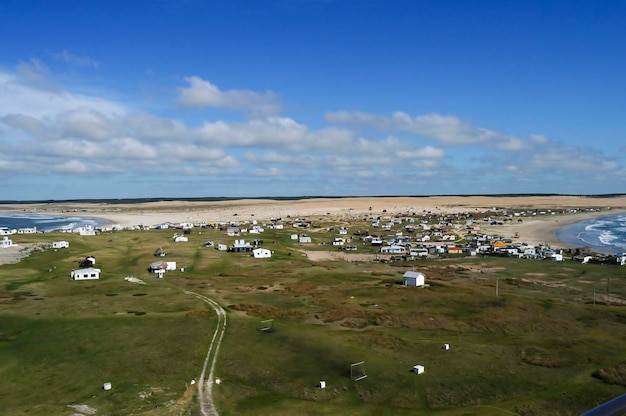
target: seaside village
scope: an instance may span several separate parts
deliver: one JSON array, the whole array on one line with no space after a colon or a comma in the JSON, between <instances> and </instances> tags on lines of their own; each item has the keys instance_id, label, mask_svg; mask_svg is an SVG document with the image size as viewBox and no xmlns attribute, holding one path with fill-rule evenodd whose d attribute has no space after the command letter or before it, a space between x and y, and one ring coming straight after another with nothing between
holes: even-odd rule
<instances>
[{"instance_id":1,"label":"seaside village","mask_svg":"<svg viewBox=\"0 0 626 416\"><path fill-rule=\"evenodd\" d=\"M356 252L360 250L371 254L371 261L384 262L407 261L446 256L502 256L529 260L572 261L618 265L626 265L626 254L606 255L592 252L583 248L573 250L554 248L541 244L514 243L512 239L481 231L485 226L496 231L498 226L513 222L523 222L525 218L546 215L566 215L591 209L571 209L560 211L515 210L494 208L485 212L448 214L444 215L424 211L419 213L414 210L389 215L384 209L381 215L350 216L336 220L342 225L329 225L333 218L321 216L314 221L302 218L272 218L262 225L256 220L165 223L148 226L140 225L129 227L110 225L99 227L81 227L71 230L58 231L76 233L82 236L93 236L105 233L127 230L141 231L149 229L172 230L172 242L183 244L189 241L187 235L193 231L209 228L219 230L228 242L205 241L204 247L232 253L249 253L253 258L261 259L272 258L273 251L263 247L263 241L260 237L266 229L292 229L291 240L301 246L312 245L325 246L324 250L338 250L346 252ZM92 256L86 256L78 261L79 268L70 272L72 280L86 280L99 279L101 270L95 267L96 259ZM16 246L11 237L15 235L37 233L36 228L20 229L11 229L0 227L0 249ZM155 261L146 266L150 272L161 278L169 271L178 270L176 261ZM408 286L424 286L424 274L408 272L404 276L404 284ZM51 243L49 248L58 249L69 248L69 242L61 240ZM168 253L161 247L156 247L155 257L164 257Z\"/></svg>"}]
</instances>

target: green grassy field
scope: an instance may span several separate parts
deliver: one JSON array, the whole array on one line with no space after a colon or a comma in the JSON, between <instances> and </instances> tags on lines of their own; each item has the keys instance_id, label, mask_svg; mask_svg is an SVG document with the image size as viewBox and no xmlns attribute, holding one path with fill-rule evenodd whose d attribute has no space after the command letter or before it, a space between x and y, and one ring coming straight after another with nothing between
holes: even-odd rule
<instances>
[{"instance_id":1,"label":"green grassy field","mask_svg":"<svg viewBox=\"0 0 626 416\"><path fill-rule=\"evenodd\" d=\"M577 415L624 392L626 310L618 304L626 295L626 267L488 257L456 257L385 264L366 261L310 261L300 250L337 250L328 244L334 235L321 227L305 231L313 237L313 244L300 244L289 238L295 229L269 230L257 236L275 255L270 259L254 259L245 253L227 253L202 246L207 239L231 245L235 238L211 229L193 230L187 243L172 243L173 230L116 232L87 237L65 234L24 235L14 240L19 244L50 242L63 239L70 242L70 249L38 250L17 264L0 266L0 408L5 415L67 415L78 411L67 406L84 405L96 410L96 415L199 415L196 391L189 381L199 376L216 321L214 313L201 301L184 293L187 289L213 298L227 308L229 323L219 357L216 376L223 381L214 390L220 415L504 415ZM77 259L92 254L103 272L99 281L70 281L70 270L78 268ZM413 268L426 274L429 286L421 289L401 287L402 273ZM166 273L162 280L147 272L149 263L158 260L176 261L179 270ZM365 361L366 378L356 382L350 378L350 363ZM265 319L274 319L274 332L259 331ZM425 365L425 373L418 375L411 371L415 364ZM160 246L169 254L163 259L152 256ZM126 275L141 278L145 284L126 282ZM373 247L359 245L359 253L376 251ZM103 382L112 382L112 391L103 391ZM317 386L322 379L328 384L324 390Z\"/></svg>"}]
</instances>

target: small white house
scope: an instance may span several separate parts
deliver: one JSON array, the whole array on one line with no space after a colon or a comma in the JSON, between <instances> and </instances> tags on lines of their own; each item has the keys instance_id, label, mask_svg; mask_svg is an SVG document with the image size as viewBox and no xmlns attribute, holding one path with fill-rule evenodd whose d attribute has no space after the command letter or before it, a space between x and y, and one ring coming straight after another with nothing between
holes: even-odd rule
<instances>
[{"instance_id":1,"label":"small white house","mask_svg":"<svg viewBox=\"0 0 626 416\"><path fill-rule=\"evenodd\" d=\"M184 236L185 235L181 235L175 234L173 238L174 242L188 242L188 237Z\"/></svg>"},{"instance_id":2,"label":"small white house","mask_svg":"<svg viewBox=\"0 0 626 416\"><path fill-rule=\"evenodd\" d=\"M413 368L413 372L417 374L421 374L424 373L425 369L424 366L420 365L415 365Z\"/></svg>"},{"instance_id":3,"label":"small white house","mask_svg":"<svg viewBox=\"0 0 626 416\"><path fill-rule=\"evenodd\" d=\"M298 240L299 243L310 243L312 242L311 237L305 234L301 234L303 235L299 235Z\"/></svg>"},{"instance_id":4,"label":"small white house","mask_svg":"<svg viewBox=\"0 0 626 416\"><path fill-rule=\"evenodd\" d=\"M69 248L69 242L65 241L54 241L56 242L52 242L52 248L55 249L65 248Z\"/></svg>"},{"instance_id":5,"label":"small white house","mask_svg":"<svg viewBox=\"0 0 626 416\"><path fill-rule=\"evenodd\" d=\"M162 261L158 261L150 264L149 269L151 272L156 273L160 273L160 271L173 271L177 269L177 266L175 261L168 261L170 262Z\"/></svg>"},{"instance_id":6,"label":"small white house","mask_svg":"<svg viewBox=\"0 0 626 416\"><path fill-rule=\"evenodd\" d=\"M33 234L37 232L37 231L36 227L30 227L28 228L21 228L17 230L17 233L20 234Z\"/></svg>"},{"instance_id":7,"label":"small white house","mask_svg":"<svg viewBox=\"0 0 626 416\"><path fill-rule=\"evenodd\" d=\"M384 246L380 248L380 252L382 253L393 254L403 254L407 251L406 250L404 246L394 245L390 245L388 246Z\"/></svg>"},{"instance_id":8,"label":"small white house","mask_svg":"<svg viewBox=\"0 0 626 416\"><path fill-rule=\"evenodd\" d=\"M71 280L95 280L99 279L101 271L100 269L92 268L87 268L83 269L73 270L71 273Z\"/></svg>"},{"instance_id":9,"label":"small white house","mask_svg":"<svg viewBox=\"0 0 626 416\"><path fill-rule=\"evenodd\" d=\"M255 225L250 229L248 230L249 234L258 234L264 232L264 228L260 226L256 225Z\"/></svg>"},{"instance_id":10,"label":"small white house","mask_svg":"<svg viewBox=\"0 0 626 416\"><path fill-rule=\"evenodd\" d=\"M5 235L0 242L0 248L6 248L14 246L13 241L7 237Z\"/></svg>"},{"instance_id":11,"label":"small white house","mask_svg":"<svg viewBox=\"0 0 626 416\"><path fill-rule=\"evenodd\" d=\"M258 249L254 249L252 252L254 258L271 258L271 254L272 254L270 250L262 248L256 248Z\"/></svg>"},{"instance_id":12,"label":"small white house","mask_svg":"<svg viewBox=\"0 0 626 416\"><path fill-rule=\"evenodd\" d=\"M559 253L554 253L550 255L550 259L554 261L563 261L563 254Z\"/></svg>"},{"instance_id":13,"label":"small white house","mask_svg":"<svg viewBox=\"0 0 626 416\"><path fill-rule=\"evenodd\" d=\"M425 282L425 275L419 272L411 271L406 271L403 276L403 285L406 286L419 287L424 286Z\"/></svg>"},{"instance_id":14,"label":"small white house","mask_svg":"<svg viewBox=\"0 0 626 416\"><path fill-rule=\"evenodd\" d=\"M229 236L235 236L241 234L241 228L237 226L229 226L228 228L227 226L226 234Z\"/></svg>"},{"instance_id":15,"label":"small white house","mask_svg":"<svg viewBox=\"0 0 626 416\"><path fill-rule=\"evenodd\" d=\"M428 249L423 247L418 247L414 248L410 248L409 250L409 254L412 256L419 257L427 257L428 255Z\"/></svg>"},{"instance_id":16,"label":"small white house","mask_svg":"<svg viewBox=\"0 0 626 416\"><path fill-rule=\"evenodd\" d=\"M74 229L72 232L77 233L81 236L94 236L96 235L96 231L93 227L89 226L85 226L83 227L79 227Z\"/></svg>"}]
</instances>

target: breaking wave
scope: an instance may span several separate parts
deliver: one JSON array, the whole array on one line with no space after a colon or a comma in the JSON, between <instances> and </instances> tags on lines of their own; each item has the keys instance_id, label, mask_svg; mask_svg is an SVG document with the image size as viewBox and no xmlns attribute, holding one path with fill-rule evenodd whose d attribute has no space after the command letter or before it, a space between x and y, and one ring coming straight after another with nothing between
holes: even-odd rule
<instances>
[{"instance_id":1,"label":"breaking wave","mask_svg":"<svg viewBox=\"0 0 626 416\"><path fill-rule=\"evenodd\" d=\"M557 237L565 243L583 247L588 247L602 252L614 254L626 252L626 214L621 214L603 217L584 221L564 227L556 233Z\"/></svg>"},{"instance_id":2,"label":"breaking wave","mask_svg":"<svg viewBox=\"0 0 626 416\"><path fill-rule=\"evenodd\" d=\"M10 229L14 229L35 228L39 231L43 232L58 231L64 231L71 230L76 228L89 226L94 227L110 224L108 220L103 219L86 217L37 214L9 213L0 213L0 227L6 227Z\"/></svg>"}]
</instances>

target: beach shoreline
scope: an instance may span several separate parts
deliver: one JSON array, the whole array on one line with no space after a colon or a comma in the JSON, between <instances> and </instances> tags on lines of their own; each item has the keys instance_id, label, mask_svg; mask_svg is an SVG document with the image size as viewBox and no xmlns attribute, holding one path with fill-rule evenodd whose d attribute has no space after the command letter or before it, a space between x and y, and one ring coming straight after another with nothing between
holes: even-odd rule
<instances>
[{"instance_id":1,"label":"beach shoreline","mask_svg":"<svg viewBox=\"0 0 626 416\"><path fill-rule=\"evenodd\" d=\"M238 222L267 221L278 218L303 219L348 223L352 220L372 216L390 217L403 214L417 215L426 214L441 216L463 213L482 215L487 212L502 212L508 210L521 210L528 214L512 221L495 225L477 222L481 233L495 235L509 239L515 243L544 244L554 248L578 248L560 240L555 233L563 227L586 220L626 212L626 195L605 197L563 196L452 196L420 197L366 197L283 199L249 199L209 201L194 201L174 200L139 203L61 202L18 204L0 204L0 213L36 214L78 216L100 219L125 228L136 226L152 226L165 223Z\"/></svg>"}]
</instances>

